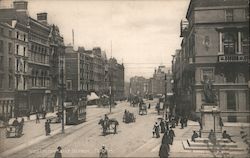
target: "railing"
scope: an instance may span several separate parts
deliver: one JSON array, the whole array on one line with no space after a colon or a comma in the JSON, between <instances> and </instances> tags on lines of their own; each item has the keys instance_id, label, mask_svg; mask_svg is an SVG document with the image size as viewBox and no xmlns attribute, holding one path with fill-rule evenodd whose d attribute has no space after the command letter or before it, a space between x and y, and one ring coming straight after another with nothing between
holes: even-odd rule
<instances>
[{"instance_id":1,"label":"railing","mask_svg":"<svg viewBox=\"0 0 250 158\"><path fill-rule=\"evenodd\" d=\"M249 57L248 55L240 54L235 54L233 55L219 55L218 58L218 62L222 63L226 63L239 62L249 62Z\"/></svg>"}]
</instances>

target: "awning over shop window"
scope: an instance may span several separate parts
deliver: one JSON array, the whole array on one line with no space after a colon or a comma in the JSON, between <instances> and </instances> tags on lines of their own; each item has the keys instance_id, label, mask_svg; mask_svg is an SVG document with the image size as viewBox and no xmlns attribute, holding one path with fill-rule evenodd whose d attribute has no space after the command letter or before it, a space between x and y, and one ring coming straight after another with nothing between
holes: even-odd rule
<instances>
[{"instance_id":1,"label":"awning over shop window","mask_svg":"<svg viewBox=\"0 0 250 158\"><path fill-rule=\"evenodd\" d=\"M97 94L93 92L92 91L90 95L87 95L87 101L96 100L100 98L96 95Z\"/></svg>"}]
</instances>

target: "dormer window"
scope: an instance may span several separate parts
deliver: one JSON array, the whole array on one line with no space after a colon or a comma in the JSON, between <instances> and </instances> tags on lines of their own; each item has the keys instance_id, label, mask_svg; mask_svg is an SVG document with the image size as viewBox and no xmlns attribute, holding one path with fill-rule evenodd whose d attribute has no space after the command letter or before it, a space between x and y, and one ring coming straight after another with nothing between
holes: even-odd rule
<instances>
[{"instance_id":1,"label":"dormer window","mask_svg":"<svg viewBox=\"0 0 250 158\"><path fill-rule=\"evenodd\" d=\"M232 22L233 20L233 9L226 9L225 12L225 18L226 22Z\"/></svg>"}]
</instances>

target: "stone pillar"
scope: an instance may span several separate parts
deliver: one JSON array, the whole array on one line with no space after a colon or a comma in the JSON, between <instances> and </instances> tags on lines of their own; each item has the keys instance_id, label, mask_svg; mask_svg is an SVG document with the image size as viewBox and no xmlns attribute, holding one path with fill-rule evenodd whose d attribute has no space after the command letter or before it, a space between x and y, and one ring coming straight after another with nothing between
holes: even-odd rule
<instances>
[{"instance_id":1,"label":"stone pillar","mask_svg":"<svg viewBox=\"0 0 250 158\"><path fill-rule=\"evenodd\" d=\"M219 55L223 55L224 54L223 49L223 43L222 39L223 37L223 33L221 32L219 32Z\"/></svg>"}]
</instances>

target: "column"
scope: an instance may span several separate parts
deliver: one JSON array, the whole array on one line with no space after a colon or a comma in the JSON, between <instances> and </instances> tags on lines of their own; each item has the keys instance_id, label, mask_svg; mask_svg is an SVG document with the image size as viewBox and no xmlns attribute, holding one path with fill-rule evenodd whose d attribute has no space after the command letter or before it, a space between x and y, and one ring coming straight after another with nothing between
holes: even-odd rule
<instances>
[{"instance_id":1,"label":"column","mask_svg":"<svg viewBox=\"0 0 250 158\"><path fill-rule=\"evenodd\" d=\"M219 55L223 55L224 54L223 49L223 41L222 43L223 33L221 32L219 32Z\"/></svg>"},{"instance_id":2,"label":"column","mask_svg":"<svg viewBox=\"0 0 250 158\"><path fill-rule=\"evenodd\" d=\"M238 35L238 50L237 54L242 54L241 41L241 32L239 30Z\"/></svg>"}]
</instances>

